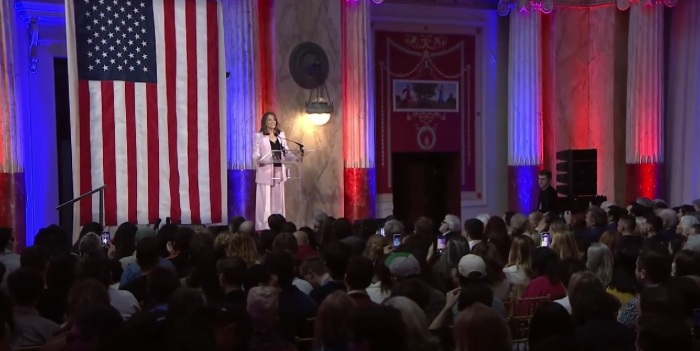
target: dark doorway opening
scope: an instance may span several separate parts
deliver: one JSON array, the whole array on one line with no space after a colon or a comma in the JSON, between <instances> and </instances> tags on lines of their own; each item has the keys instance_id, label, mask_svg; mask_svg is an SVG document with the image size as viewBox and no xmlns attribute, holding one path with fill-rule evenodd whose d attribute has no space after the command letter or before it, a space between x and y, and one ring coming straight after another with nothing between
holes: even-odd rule
<instances>
[{"instance_id":1,"label":"dark doorway opening","mask_svg":"<svg viewBox=\"0 0 700 351\"><path fill-rule=\"evenodd\" d=\"M73 198L73 181L72 158L70 115L69 88L68 81L68 66L66 58L54 58L54 76L55 94L57 150L58 188L59 203L63 203ZM59 210L59 225L70 234L73 230L73 205L68 205Z\"/></svg>"},{"instance_id":2,"label":"dark doorway opening","mask_svg":"<svg viewBox=\"0 0 700 351\"><path fill-rule=\"evenodd\" d=\"M446 214L454 214L460 217L460 195L461 191L460 180L459 153L392 153L392 179L394 214L397 218L412 223L421 216L425 216L433 220L438 227Z\"/></svg>"}]
</instances>

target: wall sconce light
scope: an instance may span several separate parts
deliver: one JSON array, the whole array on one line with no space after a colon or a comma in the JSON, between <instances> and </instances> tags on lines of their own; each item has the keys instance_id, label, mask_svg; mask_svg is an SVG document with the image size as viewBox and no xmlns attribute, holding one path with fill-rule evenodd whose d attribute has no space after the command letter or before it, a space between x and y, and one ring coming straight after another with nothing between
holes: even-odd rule
<instances>
[{"instance_id":1,"label":"wall sconce light","mask_svg":"<svg viewBox=\"0 0 700 351\"><path fill-rule=\"evenodd\" d=\"M316 125L325 125L330 119L331 115L333 112L333 102L328 97L328 92L325 83L323 84L310 92L309 99L306 104L306 112L311 122ZM326 98L323 97L324 91Z\"/></svg>"},{"instance_id":2,"label":"wall sconce light","mask_svg":"<svg viewBox=\"0 0 700 351\"><path fill-rule=\"evenodd\" d=\"M325 82L328 76L329 67L328 58L324 50L317 44L310 42L305 42L296 46L290 56L289 64L292 77L299 86L310 91L309 97L305 106L305 110L311 123L318 125L324 125L329 121L333 110L333 103L328 92Z\"/></svg>"}]
</instances>

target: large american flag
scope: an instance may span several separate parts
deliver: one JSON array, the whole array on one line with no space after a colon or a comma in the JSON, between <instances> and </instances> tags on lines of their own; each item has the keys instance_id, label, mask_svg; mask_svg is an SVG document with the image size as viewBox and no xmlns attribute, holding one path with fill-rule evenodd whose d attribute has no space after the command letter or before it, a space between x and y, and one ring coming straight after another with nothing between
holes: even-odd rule
<instances>
[{"instance_id":1,"label":"large american flag","mask_svg":"<svg viewBox=\"0 0 700 351\"><path fill-rule=\"evenodd\" d=\"M225 104L223 32L220 4L217 0L66 0L67 28L74 185L75 196L106 184L104 205L105 225L114 225L127 221L135 223L153 223L170 216L174 223L219 223L224 220L226 209L225 144ZM76 216L81 224L98 219L99 203L96 196L79 202Z\"/></svg>"}]
</instances>

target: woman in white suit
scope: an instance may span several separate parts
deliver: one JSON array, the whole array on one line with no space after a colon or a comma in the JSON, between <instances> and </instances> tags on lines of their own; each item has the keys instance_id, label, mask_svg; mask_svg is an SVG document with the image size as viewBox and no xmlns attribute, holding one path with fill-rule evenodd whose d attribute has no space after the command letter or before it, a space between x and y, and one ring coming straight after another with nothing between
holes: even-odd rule
<instances>
[{"instance_id":1,"label":"woman in white suit","mask_svg":"<svg viewBox=\"0 0 700 351\"><path fill-rule=\"evenodd\" d=\"M255 224L256 230L269 229L267 218L272 214L278 214L285 215L284 182L287 178L285 166L281 161L293 157L288 151L285 135L280 129L276 115L271 112L266 112L262 117L260 132L254 134L253 161L256 166L256 203Z\"/></svg>"}]
</instances>

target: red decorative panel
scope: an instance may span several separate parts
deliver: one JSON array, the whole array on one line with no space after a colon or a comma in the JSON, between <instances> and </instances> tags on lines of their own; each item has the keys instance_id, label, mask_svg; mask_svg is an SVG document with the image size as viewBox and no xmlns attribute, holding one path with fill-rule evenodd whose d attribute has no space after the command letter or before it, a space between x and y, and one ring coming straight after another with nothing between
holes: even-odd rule
<instances>
[{"instance_id":1,"label":"red decorative panel","mask_svg":"<svg viewBox=\"0 0 700 351\"><path fill-rule=\"evenodd\" d=\"M16 248L21 251L25 245L25 206L26 202L25 189L25 180L24 173L0 173L0 227L11 227L14 231L16 239Z\"/></svg>"},{"instance_id":2,"label":"red decorative panel","mask_svg":"<svg viewBox=\"0 0 700 351\"><path fill-rule=\"evenodd\" d=\"M656 164L649 163L645 164L626 164L626 183L627 203L631 203L640 197L644 197L652 199L664 198L662 192L665 185L664 179L664 164Z\"/></svg>"},{"instance_id":3,"label":"red decorative panel","mask_svg":"<svg viewBox=\"0 0 700 351\"><path fill-rule=\"evenodd\" d=\"M476 84L479 73L475 63L477 35L437 34L394 32L377 31L375 35L376 155L377 193L391 193L391 155L395 152L459 152L461 156L461 191L481 192L477 175L480 159L477 130L477 103Z\"/></svg>"},{"instance_id":4,"label":"red decorative panel","mask_svg":"<svg viewBox=\"0 0 700 351\"><path fill-rule=\"evenodd\" d=\"M352 221L360 219L373 218L375 214L374 204L375 200L374 188L375 170L371 168L346 168L344 171L344 217Z\"/></svg>"}]
</instances>

